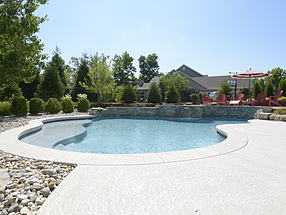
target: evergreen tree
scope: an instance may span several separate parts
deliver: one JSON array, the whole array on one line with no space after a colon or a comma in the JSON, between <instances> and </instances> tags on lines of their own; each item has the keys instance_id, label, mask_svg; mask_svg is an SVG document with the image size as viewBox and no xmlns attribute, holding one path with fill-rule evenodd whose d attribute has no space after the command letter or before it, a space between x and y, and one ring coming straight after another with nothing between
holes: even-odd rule
<instances>
[{"instance_id":1,"label":"evergreen tree","mask_svg":"<svg viewBox=\"0 0 286 215\"><path fill-rule=\"evenodd\" d=\"M38 93L37 92L40 82L40 76L39 72L38 72L32 82L29 83L23 82L22 81L19 85L23 93L23 95L26 99L30 100L31 98L36 97L34 96Z\"/></svg>"},{"instance_id":2,"label":"evergreen tree","mask_svg":"<svg viewBox=\"0 0 286 215\"><path fill-rule=\"evenodd\" d=\"M274 88L272 83L269 79L266 83L265 89L265 93L267 97L272 96L274 96Z\"/></svg>"},{"instance_id":3,"label":"evergreen tree","mask_svg":"<svg viewBox=\"0 0 286 215\"><path fill-rule=\"evenodd\" d=\"M64 93L64 86L60 78L59 72L58 67L59 69L57 58L54 58L53 56L52 61L48 62L48 63L43 76L44 76L43 80L40 85L39 90L39 94L42 99L47 100L50 98L58 98L58 99L62 97Z\"/></svg>"},{"instance_id":4,"label":"evergreen tree","mask_svg":"<svg viewBox=\"0 0 286 215\"><path fill-rule=\"evenodd\" d=\"M123 91L121 95L121 102L126 103L131 103L137 101L137 97L134 89L131 85L126 85L125 87L124 85Z\"/></svg>"},{"instance_id":5,"label":"evergreen tree","mask_svg":"<svg viewBox=\"0 0 286 215\"><path fill-rule=\"evenodd\" d=\"M254 98L257 98L257 95L262 92L263 92L261 85L259 80L255 80L257 81L254 81L253 88L253 94Z\"/></svg>"},{"instance_id":6,"label":"evergreen tree","mask_svg":"<svg viewBox=\"0 0 286 215\"><path fill-rule=\"evenodd\" d=\"M156 83L151 83L151 85L148 91L147 100L150 103L160 103L161 101L161 93L159 88Z\"/></svg>"},{"instance_id":7,"label":"evergreen tree","mask_svg":"<svg viewBox=\"0 0 286 215\"><path fill-rule=\"evenodd\" d=\"M281 80L279 84L279 90L283 90L282 96L286 96L286 78L285 78Z\"/></svg>"},{"instance_id":8,"label":"evergreen tree","mask_svg":"<svg viewBox=\"0 0 286 215\"><path fill-rule=\"evenodd\" d=\"M136 69L133 65L133 61L134 59L126 52L124 52L121 56L116 54L113 60L113 74L116 86L125 85L136 85L137 79L136 81L135 75Z\"/></svg>"},{"instance_id":9,"label":"evergreen tree","mask_svg":"<svg viewBox=\"0 0 286 215\"><path fill-rule=\"evenodd\" d=\"M61 53L58 47L56 47L56 49L53 53L52 61L54 62L54 65L58 72L62 83L63 83L63 85L66 89L67 83L67 81L65 75L65 63L63 59L62 59L60 55Z\"/></svg>"},{"instance_id":10,"label":"evergreen tree","mask_svg":"<svg viewBox=\"0 0 286 215\"><path fill-rule=\"evenodd\" d=\"M83 57L81 60L81 61L78 66L78 68L76 74L76 79L74 87L72 93L73 98L76 98L78 94L87 94L90 92L83 86L85 85L89 85L90 83L89 76L89 72L88 59Z\"/></svg>"},{"instance_id":11,"label":"evergreen tree","mask_svg":"<svg viewBox=\"0 0 286 215\"><path fill-rule=\"evenodd\" d=\"M139 60L138 58L139 64L140 74L139 79L144 81L145 83L150 82L153 77L158 76L159 76L159 65L157 60L158 58L159 57L155 54L151 54L147 56L147 58L144 56L140 56Z\"/></svg>"},{"instance_id":12,"label":"evergreen tree","mask_svg":"<svg viewBox=\"0 0 286 215\"><path fill-rule=\"evenodd\" d=\"M166 94L166 102L169 103L178 103L180 100L180 95L177 88L176 89L175 85L172 85L169 89Z\"/></svg>"}]
</instances>

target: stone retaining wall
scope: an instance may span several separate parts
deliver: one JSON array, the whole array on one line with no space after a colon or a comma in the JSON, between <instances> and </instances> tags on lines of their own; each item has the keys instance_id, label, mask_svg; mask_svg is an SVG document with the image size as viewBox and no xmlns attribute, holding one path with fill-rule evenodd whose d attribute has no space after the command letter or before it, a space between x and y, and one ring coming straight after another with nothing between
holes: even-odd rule
<instances>
[{"instance_id":1,"label":"stone retaining wall","mask_svg":"<svg viewBox=\"0 0 286 215\"><path fill-rule=\"evenodd\" d=\"M203 117L227 117L246 118L250 119L255 117L258 110L262 109L262 107L242 106L213 106L195 105L187 106L179 105L177 106L168 106L146 107L115 107L107 108L107 110L101 112L91 111L91 114L104 117L121 117L125 116L148 117Z\"/></svg>"}]
</instances>

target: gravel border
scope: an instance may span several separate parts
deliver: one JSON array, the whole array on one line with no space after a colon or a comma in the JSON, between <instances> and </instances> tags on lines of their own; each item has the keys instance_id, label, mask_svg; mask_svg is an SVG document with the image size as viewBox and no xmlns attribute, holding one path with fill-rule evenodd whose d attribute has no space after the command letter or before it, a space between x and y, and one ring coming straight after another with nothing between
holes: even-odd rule
<instances>
[{"instance_id":1,"label":"gravel border","mask_svg":"<svg viewBox=\"0 0 286 215\"><path fill-rule=\"evenodd\" d=\"M10 175L8 183L4 187L0 188L0 215L35 215L50 194L76 166L75 164L60 163L49 161L45 161L27 158L0 151L0 168ZM62 113L56 114L30 115L22 117L10 116L0 117L0 132L13 128L25 125L31 120L42 118L62 116L87 115L84 113L74 112L66 114Z\"/></svg>"}]
</instances>

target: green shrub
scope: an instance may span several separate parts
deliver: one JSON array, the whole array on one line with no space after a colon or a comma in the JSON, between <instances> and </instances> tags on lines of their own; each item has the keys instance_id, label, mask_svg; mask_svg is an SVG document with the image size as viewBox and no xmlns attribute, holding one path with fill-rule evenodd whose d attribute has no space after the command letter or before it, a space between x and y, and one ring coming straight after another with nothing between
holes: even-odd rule
<instances>
[{"instance_id":1,"label":"green shrub","mask_svg":"<svg viewBox=\"0 0 286 215\"><path fill-rule=\"evenodd\" d=\"M191 94L191 100L193 104L200 104L200 98L199 94L193 93L195 94Z\"/></svg>"},{"instance_id":2,"label":"green shrub","mask_svg":"<svg viewBox=\"0 0 286 215\"><path fill-rule=\"evenodd\" d=\"M12 114L11 113L11 109L10 111L11 107L11 103L9 102L1 102L0 105L0 116L4 116Z\"/></svg>"},{"instance_id":3,"label":"green shrub","mask_svg":"<svg viewBox=\"0 0 286 215\"><path fill-rule=\"evenodd\" d=\"M64 95L66 96L62 97L62 109L64 113L70 113L74 111L74 105L72 99L73 98L69 95Z\"/></svg>"},{"instance_id":4,"label":"green shrub","mask_svg":"<svg viewBox=\"0 0 286 215\"><path fill-rule=\"evenodd\" d=\"M169 89L166 94L166 102L169 103L178 103L180 100L180 95L177 88L173 85L169 88Z\"/></svg>"},{"instance_id":5,"label":"green shrub","mask_svg":"<svg viewBox=\"0 0 286 215\"><path fill-rule=\"evenodd\" d=\"M286 96L286 78L285 78L281 80L279 84L279 90L283 90L282 96Z\"/></svg>"},{"instance_id":6,"label":"green shrub","mask_svg":"<svg viewBox=\"0 0 286 215\"><path fill-rule=\"evenodd\" d=\"M57 113L61 111L61 105L57 98L49 98L45 106L45 111L49 113Z\"/></svg>"},{"instance_id":7,"label":"green shrub","mask_svg":"<svg viewBox=\"0 0 286 215\"><path fill-rule=\"evenodd\" d=\"M238 93L243 94L244 94L244 100L249 99L250 98L252 94L252 90L248 88L241 88L238 92ZM254 93L254 98L256 98L258 93ZM260 92L262 92L261 90Z\"/></svg>"},{"instance_id":8,"label":"green shrub","mask_svg":"<svg viewBox=\"0 0 286 215\"><path fill-rule=\"evenodd\" d=\"M148 91L147 99L148 103L160 103L161 101L161 93L159 88L156 83L151 83L151 85Z\"/></svg>"},{"instance_id":9,"label":"green shrub","mask_svg":"<svg viewBox=\"0 0 286 215\"><path fill-rule=\"evenodd\" d=\"M29 103L29 112L32 114L37 114L43 112L44 108L44 101L40 98L32 98Z\"/></svg>"},{"instance_id":10,"label":"green shrub","mask_svg":"<svg viewBox=\"0 0 286 215\"><path fill-rule=\"evenodd\" d=\"M78 99L77 106L77 110L80 112L85 112L89 110L90 106L90 104L87 98L87 95L85 94L78 94L77 99Z\"/></svg>"},{"instance_id":11,"label":"green shrub","mask_svg":"<svg viewBox=\"0 0 286 215\"><path fill-rule=\"evenodd\" d=\"M275 92L274 94L274 88L272 83L269 79L266 83L265 89L265 93L267 97L272 96L274 96Z\"/></svg>"},{"instance_id":12,"label":"green shrub","mask_svg":"<svg viewBox=\"0 0 286 215\"><path fill-rule=\"evenodd\" d=\"M12 99L14 97L18 97L22 96L22 92L20 88L17 84L7 84L9 85L4 85L3 88L0 89L0 100L2 101L6 101Z\"/></svg>"},{"instance_id":13,"label":"green shrub","mask_svg":"<svg viewBox=\"0 0 286 215\"><path fill-rule=\"evenodd\" d=\"M255 80L257 81L254 81L253 90L253 96L256 100L258 94L262 92L263 92L261 85L259 80Z\"/></svg>"},{"instance_id":14,"label":"green shrub","mask_svg":"<svg viewBox=\"0 0 286 215\"><path fill-rule=\"evenodd\" d=\"M286 115L286 109L274 109L273 111L275 114L282 115Z\"/></svg>"},{"instance_id":15,"label":"green shrub","mask_svg":"<svg viewBox=\"0 0 286 215\"><path fill-rule=\"evenodd\" d=\"M28 103L26 99L22 96L18 97L14 97L12 101L11 108L11 113L17 116L22 116L27 115L28 111Z\"/></svg>"},{"instance_id":16,"label":"green shrub","mask_svg":"<svg viewBox=\"0 0 286 215\"><path fill-rule=\"evenodd\" d=\"M231 93L232 89L230 85L231 84L229 84L226 82L222 82L220 87L218 95L219 94L224 94L226 95L228 100L231 98Z\"/></svg>"},{"instance_id":17,"label":"green shrub","mask_svg":"<svg viewBox=\"0 0 286 215\"><path fill-rule=\"evenodd\" d=\"M137 97L134 89L131 85L128 85L124 87L121 95L120 101L124 103L132 103L136 101L137 101Z\"/></svg>"}]
</instances>

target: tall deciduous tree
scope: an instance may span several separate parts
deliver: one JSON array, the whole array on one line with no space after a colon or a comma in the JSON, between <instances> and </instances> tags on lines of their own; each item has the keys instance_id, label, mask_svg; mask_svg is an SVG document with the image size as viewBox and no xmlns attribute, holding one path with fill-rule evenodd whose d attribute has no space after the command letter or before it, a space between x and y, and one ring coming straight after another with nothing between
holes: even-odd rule
<instances>
[{"instance_id":1,"label":"tall deciduous tree","mask_svg":"<svg viewBox=\"0 0 286 215\"><path fill-rule=\"evenodd\" d=\"M104 101L110 101L110 97L113 93L114 88L114 84L112 76L112 73L108 59L108 57L104 55L99 56L97 53L96 55L91 58L90 69L88 76L89 76L89 84L84 84L84 87L93 91L97 93L99 102Z\"/></svg>"},{"instance_id":2,"label":"tall deciduous tree","mask_svg":"<svg viewBox=\"0 0 286 215\"><path fill-rule=\"evenodd\" d=\"M189 86L189 82L185 77L180 75L177 73L173 74L169 73L169 74L160 77L160 81L159 85L162 95L163 101L165 98L166 93L172 85L173 86L179 91L180 97L184 98L184 93L185 95L187 91L190 94L192 91ZM185 102L185 99L184 100Z\"/></svg>"},{"instance_id":3,"label":"tall deciduous tree","mask_svg":"<svg viewBox=\"0 0 286 215\"><path fill-rule=\"evenodd\" d=\"M32 0L26 1L6 0L0 2L0 69L1 73L0 80L0 85L14 83L18 83L24 80L28 81L34 78L36 73L44 65L43 61L46 57L42 54L43 46L44 46L36 34L39 32L39 27L46 19L46 17L35 16L35 13L39 6L46 4L48 0Z\"/></svg>"},{"instance_id":4,"label":"tall deciduous tree","mask_svg":"<svg viewBox=\"0 0 286 215\"><path fill-rule=\"evenodd\" d=\"M136 83L136 79L135 75L136 69L133 65L133 61L134 59L126 52L125 52L121 55L115 55L114 59L113 60L113 74L115 82L115 83L117 86L124 85L130 85L128 84L135 85Z\"/></svg>"},{"instance_id":5,"label":"tall deciduous tree","mask_svg":"<svg viewBox=\"0 0 286 215\"><path fill-rule=\"evenodd\" d=\"M283 90L282 96L286 96L286 78L285 78L281 80L279 84L279 90Z\"/></svg>"},{"instance_id":6,"label":"tall deciduous tree","mask_svg":"<svg viewBox=\"0 0 286 215\"><path fill-rule=\"evenodd\" d=\"M146 84L146 82L150 82L153 77L158 76L159 76L159 71L158 56L155 54L151 54L147 56L147 58L144 56L140 56L139 60L138 58L139 64L140 74L139 79L144 81Z\"/></svg>"},{"instance_id":7,"label":"tall deciduous tree","mask_svg":"<svg viewBox=\"0 0 286 215\"><path fill-rule=\"evenodd\" d=\"M275 68L268 72L269 74L270 72L271 76L272 77L268 78L272 83L274 90L275 91L277 91L279 88L279 84L282 79L286 78L286 70L285 70L281 68L277 67L278 68Z\"/></svg>"}]
</instances>

